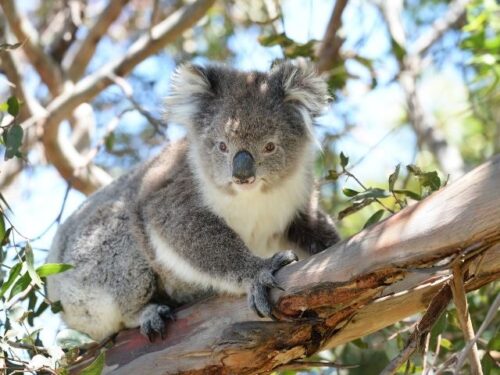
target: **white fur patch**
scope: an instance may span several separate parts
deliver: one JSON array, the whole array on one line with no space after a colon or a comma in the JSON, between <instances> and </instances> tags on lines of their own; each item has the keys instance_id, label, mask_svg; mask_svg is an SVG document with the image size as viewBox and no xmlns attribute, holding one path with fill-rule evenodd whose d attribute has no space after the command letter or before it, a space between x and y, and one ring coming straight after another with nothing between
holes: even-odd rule
<instances>
[{"instance_id":1,"label":"white fur patch","mask_svg":"<svg viewBox=\"0 0 500 375\"><path fill-rule=\"evenodd\" d=\"M196 95L208 92L210 85L202 73L197 71L198 70L187 63L178 67L172 76L171 81L171 90L170 94L166 99L166 115L167 119L181 125L190 126L194 114L200 106L195 99Z\"/></svg>"},{"instance_id":2,"label":"white fur patch","mask_svg":"<svg viewBox=\"0 0 500 375\"><path fill-rule=\"evenodd\" d=\"M182 280L186 282L197 284L201 287L207 288L211 286L217 290L228 292L234 294L241 294L245 292L245 290L236 284L220 279L215 278L213 275L206 274L196 269L173 249L168 243L166 239L161 236L155 228L149 225L147 229L150 240L155 250L156 260Z\"/></svg>"},{"instance_id":3,"label":"white fur patch","mask_svg":"<svg viewBox=\"0 0 500 375\"><path fill-rule=\"evenodd\" d=\"M219 190L199 168L196 173L205 204L216 214L225 220L228 226L232 228L242 239L250 250L256 255L262 257L268 257L279 251L290 249L291 245L284 238L285 231L299 209L303 208L307 203L313 188L313 182L309 168L311 163L304 161L299 163L301 167L295 173L284 180L281 184L270 191L262 192L259 185L250 190L238 191L236 195L230 195ZM304 158L310 157L313 153L306 149ZM197 159L197 154L194 149L189 157ZM194 166L201 164L193 160Z\"/></svg>"},{"instance_id":4,"label":"white fur patch","mask_svg":"<svg viewBox=\"0 0 500 375\"><path fill-rule=\"evenodd\" d=\"M84 288L80 285L67 279L64 280L64 290L58 288L61 286L52 284L49 277L49 296L55 300L60 298L64 310L62 314L63 319L69 327L86 333L94 339L99 341L120 330L123 325L123 318L119 308L112 295L101 289L95 288L91 290ZM53 291L56 288L60 290L60 293ZM59 294L58 298L54 297Z\"/></svg>"},{"instance_id":5,"label":"white fur patch","mask_svg":"<svg viewBox=\"0 0 500 375\"><path fill-rule=\"evenodd\" d=\"M292 71L285 81L283 87L285 94L285 101L294 101L298 103L313 114L316 115L322 111L328 99L326 82L318 76L314 68L311 64L302 64L293 71Z\"/></svg>"}]
</instances>

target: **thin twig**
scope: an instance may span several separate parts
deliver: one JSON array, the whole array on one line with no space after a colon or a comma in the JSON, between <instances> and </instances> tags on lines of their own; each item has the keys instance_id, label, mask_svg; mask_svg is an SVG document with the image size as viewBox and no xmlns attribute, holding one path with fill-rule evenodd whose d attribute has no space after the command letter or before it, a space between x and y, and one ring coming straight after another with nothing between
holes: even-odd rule
<instances>
[{"instance_id":1,"label":"thin twig","mask_svg":"<svg viewBox=\"0 0 500 375\"><path fill-rule=\"evenodd\" d=\"M390 375L395 374L398 369L406 362L408 361L412 354L423 346L423 342L434 325L446 309L451 299L451 292L448 284L445 284L433 298L428 307L425 313L416 325L414 330L409 339L408 343L401 353L392 360L379 375Z\"/></svg>"},{"instance_id":2,"label":"thin twig","mask_svg":"<svg viewBox=\"0 0 500 375\"><path fill-rule=\"evenodd\" d=\"M453 299L456 307L458 320L466 341L467 343L472 342L475 335L468 309L467 301L463 281L463 273L461 264L458 263L453 266L453 278L451 283L451 287L453 295ZM476 343L474 341L469 354L469 360L471 367L472 375L482 375L482 370L478 351Z\"/></svg>"},{"instance_id":3,"label":"thin twig","mask_svg":"<svg viewBox=\"0 0 500 375\"><path fill-rule=\"evenodd\" d=\"M459 355L457 363L455 366L454 373L458 374L463 365L466 358L471 350L475 346L477 341L486 328L491 323L500 307L500 294L496 296L496 297L493 303L490 307L484 320L473 339L467 343L467 345L462 350Z\"/></svg>"}]
</instances>

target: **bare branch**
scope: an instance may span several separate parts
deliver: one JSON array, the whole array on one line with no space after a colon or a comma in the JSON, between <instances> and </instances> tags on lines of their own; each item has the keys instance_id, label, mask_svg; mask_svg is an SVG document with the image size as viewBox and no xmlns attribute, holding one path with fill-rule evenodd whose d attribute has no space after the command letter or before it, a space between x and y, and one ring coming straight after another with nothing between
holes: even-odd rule
<instances>
[{"instance_id":1,"label":"bare branch","mask_svg":"<svg viewBox=\"0 0 500 375\"><path fill-rule=\"evenodd\" d=\"M470 3L470 0L458 0L451 2L446 13L440 18L435 21L429 31L419 37L412 46L412 54L419 55L421 56L427 52L430 47L439 40L450 29L459 25L465 14L467 4Z\"/></svg>"},{"instance_id":2,"label":"bare branch","mask_svg":"<svg viewBox=\"0 0 500 375\"><path fill-rule=\"evenodd\" d=\"M69 117L73 110L82 103L89 101L113 82L109 77L113 75L122 76L127 74L139 63L148 57L157 52L167 44L174 41L182 32L196 23L206 12L214 2L214 0L199 0L180 9L153 28L151 32L138 39L121 58L109 63L91 75L81 80L73 87L68 89L49 104L46 115L41 118L32 118L22 123L22 127L27 128L39 122L44 128L43 141L47 158L58 170L60 174L78 190L89 194L108 183L111 179L107 173L94 165L90 165L78 175L74 175L76 170L80 171L82 166L86 164L86 158L79 154L75 147L66 140L62 139L59 134L59 125L64 119Z\"/></svg>"},{"instance_id":3,"label":"bare branch","mask_svg":"<svg viewBox=\"0 0 500 375\"><path fill-rule=\"evenodd\" d=\"M453 295L453 299L456 307L458 320L466 342L469 343L474 339L474 331L468 308L465 289L463 281L463 273L461 264L457 263L453 268L453 277L451 287ZM469 359L471 370L473 375L483 375L477 346L474 342L469 353Z\"/></svg>"},{"instance_id":4,"label":"bare branch","mask_svg":"<svg viewBox=\"0 0 500 375\"><path fill-rule=\"evenodd\" d=\"M446 309L451 299L451 291L448 285L446 283L441 289L433 298L428 307L425 313L415 327L414 331L410 337L408 343L401 353L388 364L380 374L381 375L390 375L395 374L400 367L406 362L407 362L413 353L421 348L423 340L425 340L433 326L437 321Z\"/></svg>"},{"instance_id":5,"label":"bare branch","mask_svg":"<svg viewBox=\"0 0 500 375\"><path fill-rule=\"evenodd\" d=\"M52 94L57 94L61 92L63 80L61 72L54 62L43 50L40 41L38 33L26 17L18 12L13 0L1 0L0 4L11 29L18 41L23 43L23 48L28 58L39 74L42 80L47 86Z\"/></svg>"},{"instance_id":6,"label":"bare branch","mask_svg":"<svg viewBox=\"0 0 500 375\"><path fill-rule=\"evenodd\" d=\"M490 307L485 318L477 332L474 338L470 341L467 344L464 348L459 354L458 360L455 366L454 374L458 374L462 367L464 362L468 355L470 350L472 349L479 338L484 331L493 320L498 312L500 305L500 294L496 296L496 297L493 303Z\"/></svg>"},{"instance_id":7,"label":"bare branch","mask_svg":"<svg viewBox=\"0 0 500 375\"><path fill-rule=\"evenodd\" d=\"M77 81L84 73L86 68L94 53L99 42L108 30L112 23L117 19L125 5L130 1L128 0L110 0L108 5L102 12L97 20L90 28L85 38L70 58L64 61L64 67L66 68L68 77L73 81Z\"/></svg>"},{"instance_id":8,"label":"bare branch","mask_svg":"<svg viewBox=\"0 0 500 375\"><path fill-rule=\"evenodd\" d=\"M347 4L348 0L336 0L335 5L322 42L317 54L318 61L317 62L317 68L319 72L323 72L332 68L338 61L340 48L343 41L337 34L342 25L342 14Z\"/></svg>"},{"instance_id":9,"label":"bare branch","mask_svg":"<svg viewBox=\"0 0 500 375\"><path fill-rule=\"evenodd\" d=\"M413 129L417 137L419 148L427 147L435 157L442 171L454 177L460 177L464 172L464 163L459 150L454 146L448 143L442 133L435 125L426 113L418 94L417 87L417 78L420 74L422 67L422 57L418 54L406 54L406 56L402 56L395 53L397 59L400 67L399 80L405 94L406 100L409 123ZM382 7L382 14L385 19L392 38L407 52L408 47L404 44L406 40L406 34L402 20L401 5L399 1L386 1Z\"/></svg>"},{"instance_id":10,"label":"bare branch","mask_svg":"<svg viewBox=\"0 0 500 375\"><path fill-rule=\"evenodd\" d=\"M145 117L148 122L152 125L155 130L155 132L163 136L166 125L153 116L149 111L142 107L142 106L138 101L134 99L132 86L122 77L112 75L111 78L115 84L119 87L125 96L130 102L135 110Z\"/></svg>"}]
</instances>

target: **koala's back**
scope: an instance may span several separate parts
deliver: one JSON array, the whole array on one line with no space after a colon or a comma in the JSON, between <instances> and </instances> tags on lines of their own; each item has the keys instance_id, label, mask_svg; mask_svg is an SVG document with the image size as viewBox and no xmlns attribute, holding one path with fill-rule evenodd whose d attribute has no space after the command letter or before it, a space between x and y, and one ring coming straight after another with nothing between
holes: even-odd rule
<instances>
[{"instance_id":1,"label":"koala's back","mask_svg":"<svg viewBox=\"0 0 500 375\"><path fill-rule=\"evenodd\" d=\"M63 318L71 327L88 333L95 337L103 337L120 329L124 326L129 327L137 326L138 312L152 297L157 281L144 248L147 241L141 241L139 223L134 215L136 204L145 190L153 189L176 171L169 170L169 160L176 158L177 162L170 163L177 167L179 158L185 158L185 151L179 144L166 149L155 159L138 167L92 195L60 226L53 242L47 261L51 262L72 264L74 268L62 274L48 278L48 293L51 300L60 300L64 309ZM105 323L95 324L96 318ZM91 330L93 326L98 327L98 331Z\"/></svg>"}]
</instances>

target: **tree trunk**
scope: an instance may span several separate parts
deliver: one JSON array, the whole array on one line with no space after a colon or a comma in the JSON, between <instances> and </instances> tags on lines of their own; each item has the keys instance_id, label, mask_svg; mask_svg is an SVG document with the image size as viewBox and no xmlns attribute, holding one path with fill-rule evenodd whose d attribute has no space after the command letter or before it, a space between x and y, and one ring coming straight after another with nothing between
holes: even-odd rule
<instances>
[{"instance_id":1,"label":"tree trunk","mask_svg":"<svg viewBox=\"0 0 500 375\"><path fill-rule=\"evenodd\" d=\"M313 354L322 349L331 348L379 330L425 309L432 298L450 278L452 266L461 261L465 276L465 287L468 292L500 278L500 155L467 174L458 181L416 204L317 255L291 265L279 272L278 279L287 291L273 291L272 297L276 304L277 314L284 319L277 322L259 318L249 310L244 297L221 297L210 299L177 311L177 320L169 325L167 338L150 343L136 330L125 331L119 334L113 347L106 351L106 365L103 373L158 374L250 374L266 373L278 367ZM76 373L93 360L89 359L73 369Z\"/></svg>"}]
</instances>

